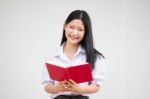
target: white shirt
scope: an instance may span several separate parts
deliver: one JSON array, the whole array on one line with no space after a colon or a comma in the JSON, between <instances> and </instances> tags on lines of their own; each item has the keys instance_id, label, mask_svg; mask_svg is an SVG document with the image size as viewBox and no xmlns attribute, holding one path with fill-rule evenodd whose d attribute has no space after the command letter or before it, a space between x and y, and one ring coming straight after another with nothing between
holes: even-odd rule
<instances>
[{"instance_id":1,"label":"white shirt","mask_svg":"<svg viewBox=\"0 0 150 99\"><path fill-rule=\"evenodd\" d=\"M67 68L69 66L76 66L78 65L87 63L86 60L86 56L84 48L81 46L80 45L72 60L69 60L67 56L63 53L63 47L64 43L62 46L57 49L53 52L52 53L46 60L46 63L50 63ZM95 63L95 66L92 72L93 81L90 82L92 83L96 83L94 84L100 85L102 84L105 77L106 71L105 73L105 68L104 59L98 57ZM53 85L58 83L58 81L53 81L55 80L50 79L48 72L45 65L44 66L42 73L42 82L43 86L48 85L46 84L51 84ZM64 92L61 92L53 94L51 94L52 99L59 95L78 95L78 94L68 91ZM79 83L80 86L86 86L90 83L89 82L85 82L83 83ZM81 95L88 96L87 94L83 94Z\"/></svg>"}]
</instances>

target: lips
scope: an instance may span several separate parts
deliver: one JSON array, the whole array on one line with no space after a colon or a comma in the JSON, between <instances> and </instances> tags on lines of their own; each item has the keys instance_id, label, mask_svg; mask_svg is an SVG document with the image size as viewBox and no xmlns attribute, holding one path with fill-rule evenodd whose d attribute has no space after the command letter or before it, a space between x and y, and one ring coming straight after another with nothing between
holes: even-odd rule
<instances>
[{"instance_id":1,"label":"lips","mask_svg":"<svg viewBox=\"0 0 150 99\"><path fill-rule=\"evenodd\" d=\"M75 36L69 35L68 34L69 38L71 38L72 40L76 40L80 38Z\"/></svg>"}]
</instances>

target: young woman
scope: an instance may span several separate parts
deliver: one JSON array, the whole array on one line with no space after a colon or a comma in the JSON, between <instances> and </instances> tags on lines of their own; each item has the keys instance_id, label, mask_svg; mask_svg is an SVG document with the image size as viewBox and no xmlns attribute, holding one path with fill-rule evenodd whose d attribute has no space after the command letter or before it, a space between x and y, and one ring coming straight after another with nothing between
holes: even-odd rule
<instances>
[{"instance_id":1,"label":"young woman","mask_svg":"<svg viewBox=\"0 0 150 99\"><path fill-rule=\"evenodd\" d=\"M103 60L104 60L104 56L94 48L91 21L89 16L86 11L80 10L76 10L72 12L71 12L64 24L62 40L61 41L61 46L56 50L49 56L51 57L46 60L47 63L51 63L59 65L65 68L67 68L67 66L75 66L86 63L90 63L91 64L91 68L93 79L93 81L81 83L77 83L71 79L67 81L68 80L57 82L59 81L54 81L49 77L48 72L45 65L43 72L43 80L42 82L44 86L44 88L47 93L51 94L52 99L89 99L88 93L89 94L95 93L99 90L104 78L105 74L105 68Z\"/></svg>"}]
</instances>

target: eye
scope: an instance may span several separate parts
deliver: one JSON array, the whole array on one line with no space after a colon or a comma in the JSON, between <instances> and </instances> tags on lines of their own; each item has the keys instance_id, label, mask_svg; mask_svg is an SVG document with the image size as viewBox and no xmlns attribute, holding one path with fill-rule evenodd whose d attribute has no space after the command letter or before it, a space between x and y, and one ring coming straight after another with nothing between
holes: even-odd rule
<instances>
[{"instance_id":1,"label":"eye","mask_svg":"<svg viewBox=\"0 0 150 99\"><path fill-rule=\"evenodd\" d=\"M69 26L69 28L74 29L74 27L73 26Z\"/></svg>"},{"instance_id":2,"label":"eye","mask_svg":"<svg viewBox=\"0 0 150 99\"><path fill-rule=\"evenodd\" d=\"M78 29L78 31L83 31L83 29Z\"/></svg>"}]
</instances>

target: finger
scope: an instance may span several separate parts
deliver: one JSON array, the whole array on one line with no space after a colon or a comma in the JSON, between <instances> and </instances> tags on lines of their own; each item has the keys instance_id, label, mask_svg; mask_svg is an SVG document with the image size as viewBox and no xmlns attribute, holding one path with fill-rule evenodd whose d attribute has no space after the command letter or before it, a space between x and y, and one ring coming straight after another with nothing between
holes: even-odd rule
<instances>
[{"instance_id":1,"label":"finger","mask_svg":"<svg viewBox=\"0 0 150 99\"><path fill-rule=\"evenodd\" d=\"M66 82L64 81L60 82L60 83L63 87L67 86Z\"/></svg>"},{"instance_id":2,"label":"finger","mask_svg":"<svg viewBox=\"0 0 150 99\"><path fill-rule=\"evenodd\" d=\"M69 79L69 83L70 82L75 85L76 84L78 84L76 82L71 79Z\"/></svg>"},{"instance_id":3,"label":"finger","mask_svg":"<svg viewBox=\"0 0 150 99\"><path fill-rule=\"evenodd\" d=\"M69 87L63 83L62 86L65 90L66 89Z\"/></svg>"},{"instance_id":4,"label":"finger","mask_svg":"<svg viewBox=\"0 0 150 99\"><path fill-rule=\"evenodd\" d=\"M69 91L72 91L72 88L70 87L66 89Z\"/></svg>"},{"instance_id":5,"label":"finger","mask_svg":"<svg viewBox=\"0 0 150 99\"><path fill-rule=\"evenodd\" d=\"M71 87L72 83L68 81L65 83L65 86L69 87L67 88Z\"/></svg>"},{"instance_id":6,"label":"finger","mask_svg":"<svg viewBox=\"0 0 150 99\"><path fill-rule=\"evenodd\" d=\"M64 86L65 89L68 89L68 86Z\"/></svg>"},{"instance_id":7,"label":"finger","mask_svg":"<svg viewBox=\"0 0 150 99\"><path fill-rule=\"evenodd\" d=\"M64 84L63 81L61 81L57 84L63 85Z\"/></svg>"},{"instance_id":8,"label":"finger","mask_svg":"<svg viewBox=\"0 0 150 99\"><path fill-rule=\"evenodd\" d=\"M61 81L64 83L66 83L66 80Z\"/></svg>"},{"instance_id":9,"label":"finger","mask_svg":"<svg viewBox=\"0 0 150 99\"><path fill-rule=\"evenodd\" d=\"M67 81L65 80L60 82L64 85L67 84Z\"/></svg>"}]
</instances>

